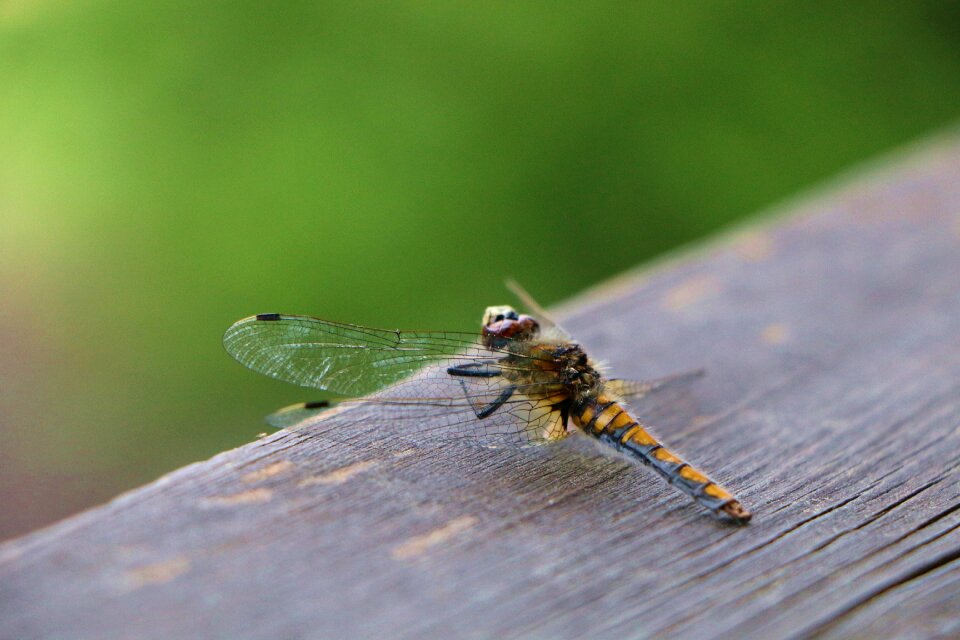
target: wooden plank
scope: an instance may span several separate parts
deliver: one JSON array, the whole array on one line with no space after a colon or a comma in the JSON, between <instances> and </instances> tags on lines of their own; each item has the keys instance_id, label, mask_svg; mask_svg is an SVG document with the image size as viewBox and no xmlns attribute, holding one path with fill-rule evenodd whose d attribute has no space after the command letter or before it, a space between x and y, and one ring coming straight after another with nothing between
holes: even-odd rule
<instances>
[{"instance_id":1,"label":"wooden plank","mask_svg":"<svg viewBox=\"0 0 960 640\"><path fill-rule=\"evenodd\" d=\"M747 528L716 522L643 468L606 455L581 437L536 450L482 450L465 443L414 447L385 416L359 420L350 412L281 432L180 470L85 513L0 547L0 638L318 637L784 637L956 633L960 627L960 428L960 137L951 137L913 149L869 173L846 178L829 191L795 203L774 224L733 234L655 268L626 276L563 307L563 324L618 376L649 377L702 366L710 373L697 384L653 398L636 407L663 439L736 492L756 516Z\"/></svg>"}]
</instances>

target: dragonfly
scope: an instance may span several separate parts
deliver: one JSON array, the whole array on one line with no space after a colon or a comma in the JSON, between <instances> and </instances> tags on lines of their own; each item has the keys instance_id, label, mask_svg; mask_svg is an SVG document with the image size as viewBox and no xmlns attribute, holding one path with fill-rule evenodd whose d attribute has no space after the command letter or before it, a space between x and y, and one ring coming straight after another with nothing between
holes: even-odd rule
<instances>
[{"instance_id":1,"label":"dragonfly","mask_svg":"<svg viewBox=\"0 0 960 640\"><path fill-rule=\"evenodd\" d=\"M436 431L414 437L464 438L482 445L519 447L555 443L578 430L653 469L664 480L721 519L741 524L749 522L751 514L734 495L664 446L628 409L625 402L703 372L691 372L649 381L606 379L597 363L551 319L542 324L531 315L519 313L511 306L492 306L485 309L480 332L387 330L325 320L308 316L273 313L260 314L237 321L226 331L223 341L226 351L244 366L273 378L347 397L346 403L376 408L385 421L412 418ZM287 426L328 407L328 402L304 403L280 410L267 421L276 426Z\"/></svg>"}]
</instances>

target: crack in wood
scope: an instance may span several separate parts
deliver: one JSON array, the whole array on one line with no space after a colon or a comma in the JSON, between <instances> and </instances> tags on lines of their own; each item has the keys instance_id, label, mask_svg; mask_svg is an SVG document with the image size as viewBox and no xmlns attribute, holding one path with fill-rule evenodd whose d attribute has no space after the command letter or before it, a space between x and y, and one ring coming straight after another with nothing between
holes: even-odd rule
<instances>
[{"instance_id":1,"label":"crack in wood","mask_svg":"<svg viewBox=\"0 0 960 640\"><path fill-rule=\"evenodd\" d=\"M879 519L893 510L938 484L943 480L943 476L924 485L900 499L881 509L856 526L839 533L813 548L810 553L815 553L824 549L843 537L849 534L859 530L875 522Z\"/></svg>"},{"instance_id":2,"label":"crack in wood","mask_svg":"<svg viewBox=\"0 0 960 640\"><path fill-rule=\"evenodd\" d=\"M826 583L834 579L840 574L849 574L853 567L864 563L870 557L879 553L881 548L863 557L857 558L854 562L839 566L833 571L783 599L782 604L786 606L792 601L801 599L805 593L822 591L821 587ZM871 574L879 572L885 567L902 560L920 548L929 544L955 530L960 528L960 522L953 527L909 549L862 574L857 578L862 580ZM800 557L778 567L778 571L782 573L790 566L804 559ZM764 588L765 584L743 595L739 600L744 599ZM948 512L956 511L959 505L955 505ZM894 543L886 545L881 549L890 548ZM831 612L831 621L835 614Z\"/></svg>"},{"instance_id":3,"label":"crack in wood","mask_svg":"<svg viewBox=\"0 0 960 640\"><path fill-rule=\"evenodd\" d=\"M699 581L714 574L738 561L750 556L790 535L805 526L859 499L876 484L867 487L865 491L837 503L813 515L798 522L765 541L729 558L706 571L695 575L676 585L673 589L678 589L689 583Z\"/></svg>"},{"instance_id":4,"label":"crack in wood","mask_svg":"<svg viewBox=\"0 0 960 640\"><path fill-rule=\"evenodd\" d=\"M713 566L707 571L697 574L674 585L668 592L678 591L689 584L701 581L727 567L771 545L811 523L863 497L864 493L877 484L875 483L863 492L842 501L795 524L764 542L735 555L725 561ZM659 633L672 634L696 616L696 612L692 611L687 615L677 619L673 623L659 631ZM733 603L743 600L753 593L766 587L769 581L733 600ZM780 567L788 566L796 559Z\"/></svg>"},{"instance_id":5,"label":"crack in wood","mask_svg":"<svg viewBox=\"0 0 960 640\"><path fill-rule=\"evenodd\" d=\"M800 632L796 637L800 640L805 640L821 636L824 632L836 626L860 608L874 600L890 592L905 586L914 581L940 568L960 560L960 545L917 567L859 598L850 605L833 614L830 620L813 626Z\"/></svg>"}]
</instances>

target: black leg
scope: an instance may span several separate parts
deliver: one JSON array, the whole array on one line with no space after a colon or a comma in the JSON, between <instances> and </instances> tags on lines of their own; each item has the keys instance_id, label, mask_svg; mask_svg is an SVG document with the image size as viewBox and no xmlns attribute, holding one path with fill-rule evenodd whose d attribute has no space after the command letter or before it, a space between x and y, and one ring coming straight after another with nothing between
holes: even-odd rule
<instances>
[{"instance_id":1,"label":"black leg","mask_svg":"<svg viewBox=\"0 0 960 640\"><path fill-rule=\"evenodd\" d=\"M495 377L500 375L500 370L495 362L477 362L448 368L446 373L456 376L479 377L487 377L485 378Z\"/></svg>"},{"instance_id":2,"label":"black leg","mask_svg":"<svg viewBox=\"0 0 960 640\"><path fill-rule=\"evenodd\" d=\"M570 413L571 402L567 401L559 405L555 405L555 409L559 410L561 413L561 419L562 425L566 430Z\"/></svg>"},{"instance_id":3,"label":"black leg","mask_svg":"<svg viewBox=\"0 0 960 640\"><path fill-rule=\"evenodd\" d=\"M477 418L482 419L491 415L505 403L512 396L516 389L515 385L509 385L503 389L499 396L489 404L480 408L474 407ZM465 384L464 389L465 393L468 393Z\"/></svg>"}]
</instances>

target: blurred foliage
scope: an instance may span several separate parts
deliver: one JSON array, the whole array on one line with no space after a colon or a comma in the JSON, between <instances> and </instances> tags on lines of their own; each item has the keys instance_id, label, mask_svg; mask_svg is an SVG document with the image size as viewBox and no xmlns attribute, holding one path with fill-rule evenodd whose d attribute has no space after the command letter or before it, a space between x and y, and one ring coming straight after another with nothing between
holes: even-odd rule
<instances>
[{"instance_id":1,"label":"blurred foliage","mask_svg":"<svg viewBox=\"0 0 960 640\"><path fill-rule=\"evenodd\" d=\"M472 328L485 305L509 300L501 281L512 274L547 304L730 222L871 155L955 119L960 103L960 19L953 3L728 3L164 2L9 0L0 5L0 461L1 536L37 526L191 461L250 440L270 409L311 395L244 371L221 351L220 335L232 321L252 313L279 310L376 325Z\"/></svg>"}]
</instances>

